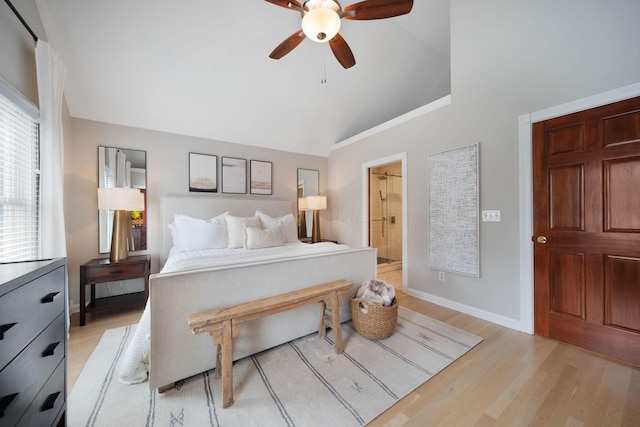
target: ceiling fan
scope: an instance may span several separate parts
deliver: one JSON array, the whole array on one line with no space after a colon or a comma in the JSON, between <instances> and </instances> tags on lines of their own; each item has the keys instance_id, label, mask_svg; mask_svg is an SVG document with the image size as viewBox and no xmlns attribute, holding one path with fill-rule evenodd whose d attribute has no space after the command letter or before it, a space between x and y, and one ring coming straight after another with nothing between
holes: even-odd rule
<instances>
[{"instance_id":1,"label":"ceiling fan","mask_svg":"<svg viewBox=\"0 0 640 427\"><path fill-rule=\"evenodd\" d=\"M346 69L355 65L355 58L350 48L344 39L339 33L342 18L349 20L369 20L389 18L406 14L412 10L413 0L367 0L352 4L343 9L336 0L306 0L302 4L295 0L265 0L271 3L288 9L300 12L302 19L301 29L295 32L274 49L268 57L275 59L280 59L290 52L306 38L319 42L328 42L331 49L339 63Z\"/></svg>"}]
</instances>

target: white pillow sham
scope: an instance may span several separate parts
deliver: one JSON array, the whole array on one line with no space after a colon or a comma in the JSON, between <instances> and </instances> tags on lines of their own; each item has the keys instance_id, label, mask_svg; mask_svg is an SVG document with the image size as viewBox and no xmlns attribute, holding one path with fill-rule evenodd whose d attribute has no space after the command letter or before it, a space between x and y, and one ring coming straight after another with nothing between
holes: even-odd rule
<instances>
[{"instance_id":1,"label":"white pillow sham","mask_svg":"<svg viewBox=\"0 0 640 427\"><path fill-rule=\"evenodd\" d=\"M241 248L245 246L245 227L261 228L259 217L240 217L229 215L227 215L225 220L227 225L228 241L227 248Z\"/></svg>"},{"instance_id":2,"label":"white pillow sham","mask_svg":"<svg viewBox=\"0 0 640 427\"><path fill-rule=\"evenodd\" d=\"M298 232L295 218L292 213L276 218L272 217L265 213L259 210L256 210L255 214L260 220L263 229L272 229L281 226L285 243L298 242Z\"/></svg>"},{"instance_id":3,"label":"white pillow sham","mask_svg":"<svg viewBox=\"0 0 640 427\"><path fill-rule=\"evenodd\" d=\"M246 238L245 243L245 247L248 249L256 249L280 246L284 245L284 239L281 226L276 227L264 230L260 228L250 227L245 227Z\"/></svg>"},{"instance_id":4,"label":"white pillow sham","mask_svg":"<svg viewBox=\"0 0 640 427\"><path fill-rule=\"evenodd\" d=\"M188 251L217 248L225 248L227 245L227 228L225 219L227 212L207 220L195 218L185 215L175 214L173 224L169 225L172 231L173 240L174 246L183 251Z\"/></svg>"}]
</instances>

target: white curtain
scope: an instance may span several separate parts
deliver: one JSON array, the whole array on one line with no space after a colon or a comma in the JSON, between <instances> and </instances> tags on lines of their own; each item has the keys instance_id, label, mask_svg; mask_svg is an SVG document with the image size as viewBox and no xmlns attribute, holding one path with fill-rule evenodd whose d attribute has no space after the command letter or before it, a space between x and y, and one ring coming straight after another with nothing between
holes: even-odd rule
<instances>
[{"instance_id":1,"label":"white curtain","mask_svg":"<svg viewBox=\"0 0 640 427\"><path fill-rule=\"evenodd\" d=\"M126 154L118 149L116 160L116 183L115 187L124 188L128 187L127 182L127 163Z\"/></svg>"},{"instance_id":2,"label":"white curtain","mask_svg":"<svg viewBox=\"0 0 640 427\"><path fill-rule=\"evenodd\" d=\"M64 82L66 74L66 67L59 58L57 54L46 41L38 40L35 50L40 117L40 163L41 167L40 182L41 258L67 257L66 236L64 218L64 152L62 116ZM66 313L69 314L68 283L66 283ZM67 315L67 329L69 325L69 319Z\"/></svg>"}]
</instances>

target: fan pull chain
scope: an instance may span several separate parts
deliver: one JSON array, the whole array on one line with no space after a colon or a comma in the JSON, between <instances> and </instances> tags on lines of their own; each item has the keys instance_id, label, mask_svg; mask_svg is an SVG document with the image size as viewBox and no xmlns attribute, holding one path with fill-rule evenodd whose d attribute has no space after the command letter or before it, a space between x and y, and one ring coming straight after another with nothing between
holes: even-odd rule
<instances>
[{"instance_id":1,"label":"fan pull chain","mask_svg":"<svg viewBox=\"0 0 640 427\"><path fill-rule=\"evenodd\" d=\"M325 51L326 53L326 48L323 47L323 49L321 49L321 78L320 82L321 84L325 84L327 80L326 79L326 56Z\"/></svg>"}]
</instances>

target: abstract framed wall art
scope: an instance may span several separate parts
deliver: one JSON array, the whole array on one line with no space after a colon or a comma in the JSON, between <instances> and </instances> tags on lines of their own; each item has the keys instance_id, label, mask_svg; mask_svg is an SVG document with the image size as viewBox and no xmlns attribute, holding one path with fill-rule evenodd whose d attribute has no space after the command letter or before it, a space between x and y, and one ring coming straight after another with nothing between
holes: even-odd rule
<instances>
[{"instance_id":1,"label":"abstract framed wall art","mask_svg":"<svg viewBox=\"0 0 640 427\"><path fill-rule=\"evenodd\" d=\"M250 160L250 194L272 195L272 163L267 161Z\"/></svg>"},{"instance_id":2,"label":"abstract framed wall art","mask_svg":"<svg viewBox=\"0 0 640 427\"><path fill-rule=\"evenodd\" d=\"M218 191L217 182L217 155L212 155L195 153L189 152L189 192L211 192L215 193Z\"/></svg>"},{"instance_id":3,"label":"abstract framed wall art","mask_svg":"<svg viewBox=\"0 0 640 427\"><path fill-rule=\"evenodd\" d=\"M222 157L222 193L242 194L246 194L246 167L247 161L244 159L229 157Z\"/></svg>"},{"instance_id":4,"label":"abstract framed wall art","mask_svg":"<svg viewBox=\"0 0 640 427\"><path fill-rule=\"evenodd\" d=\"M478 184L478 143L468 146L433 154L428 158L429 202L429 254L428 267L435 269L479 277L479 230L478 201L479 197Z\"/></svg>"}]
</instances>

